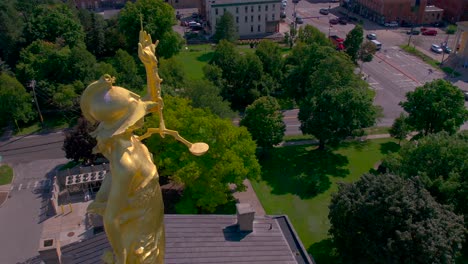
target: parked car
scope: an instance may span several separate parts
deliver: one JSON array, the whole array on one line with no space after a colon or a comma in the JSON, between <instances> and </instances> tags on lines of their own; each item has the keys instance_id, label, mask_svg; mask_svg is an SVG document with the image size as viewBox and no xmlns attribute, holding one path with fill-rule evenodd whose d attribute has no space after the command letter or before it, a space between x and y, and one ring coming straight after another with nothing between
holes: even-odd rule
<instances>
[{"instance_id":1,"label":"parked car","mask_svg":"<svg viewBox=\"0 0 468 264\"><path fill-rule=\"evenodd\" d=\"M329 14L329 10L327 9L323 9L323 8L319 10L319 13L324 15L328 15Z\"/></svg>"},{"instance_id":2,"label":"parked car","mask_svg":"<svg viewBox=\"0 0 468 264\"><path fill-rule=\"evenodd\" d=\"M442 48L438 45L434 44L431 45L431 50L436 53L441 54L443 52Z\"/></svg>"},{"instance_id":3,"label":"parked car","mask_svg":"<svg viewBox=\"0 0 468 264\"><path fill-rule=\"evenodd\" d=\"M344 17L340 17L338 20L339 24L346 25L347 23L347 19Z\"/></svg>"},{"instance_id":4,"label":"parked car","mask_svg":"<svg viewBox=\"0 0 468 264\"><path fill-rule=\"evenodd\" d=\"M287 16L285 11L281 11L280 15L280 19L281 17L283 19L287 17L285 16Z\"/></svg>"},{"instance_id":5,"label":"parked car","mask_svg":"<svg viewBox=\"0 0 468 264\"><path fill-rule=\"evenodd\" d=\"M452 51L452 49L446 45L442 45L444 46L441 46L442 50L447 54L450 54Z\"/></svg>"},{"instance_id":6,"label":"parked car","mask_svg":"<svg viewBox=\"0 0 468 264\"><path fill-rule=\"evenodd\" d=\"M422 31L422 35L426 35L435 36L437 35L437 30L433 29L428 29L424 31Z\"/></svg>"},{"instance_id":7,"label":"parked car","mask_svg":"<svg viewBox=\"0 0 468 264\"><path fill-rule=\"evenodd\" d=\"M338 24L339 20L336 18L332 18L334 19L330 19L329 22L329 23L334 25Z\"/></svg>"},{"instance_id":8,"label":"parked car","mask_svg":"<svg viewBox=\"0 0 468 264\"><path fill-rule=\"evenodd\" d=\"M369 33L371 34L367 34L366 37L367 39L372 40L376 40L377 39L377 35L373 33Z\"/></svg>"},{"instance_id":9,"label":"parked car","mask_svg":"<svg viewBox=\"0 0 468 264\"><path fill-rule=\"evenodd\" d=\"M303 24L303 21L302 17L298 16L297 16L295 21L296 21L297 24Z\"/></svg>"},{"instance_id":10,"label":"parked car","mask_svg":"<svg viewBox=\"0 0 468 264\"><path fill-rule=\"evenodd\" d=\"M420 33L420 31L418 30L412 29L414 30L411 30L407 31L407 34L410 35L419 35Z\"/></svg>"},{"instance_id":11,"label":"parked car","mask_svg":"<svg viewBox=\"0 0 468 264\"><path fill-rule=\"evenodd\" d=\"M465 101L468 101L468 91L466 90L462 90L462 91L464 94Z\"/></svg>"},{"instance_id":12,"label":"parked car","mask_svg":"<svg viewBox=\"0 0 468 264\"><path fill-rule=\"evenodd\" d=\"M384 23L384 26L389 27L397 27L399 26L398 22L394 21L390 21L392 22L388 22Z\"/></svg>"}]
</instances>

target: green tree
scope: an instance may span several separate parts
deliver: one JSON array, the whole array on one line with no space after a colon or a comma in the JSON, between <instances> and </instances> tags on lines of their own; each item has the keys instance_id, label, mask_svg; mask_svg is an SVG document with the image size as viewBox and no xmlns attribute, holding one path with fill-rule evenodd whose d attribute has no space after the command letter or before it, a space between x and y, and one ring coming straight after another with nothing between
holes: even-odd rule
<instances>
[{"instance_id":1,"label":"green tree","mask_svg":"<svg viewBox=\"0 0 468 264\"><path fill-rule=\"evenodd\" d=\"M128 46L127 51L136 51L137 45L139 41L139 32L141 29L140 18L142 15L144 28L151 36L153 41L158 40L160 41L157 49L157 53L159 57L169 58L178 53L184 40L172 30L172 26L176 24L174 9L166 2L159 0L138 0L134 3L128 1L125 6L120 12L118 21L120 30L126 38Z\"/></svg>"},{"instance_id":2,"label":"green tree","mask_svg":"<svg viewBox=\"0 0 468 264\"><path fill-rule=\"evenodd\" d=\"M301 104L298 116L301 123L300 129L305 134L310 134L315 136L319 141L319 149L324 150L326 142L338 142L350 136L362 135L362 129L374 125L379 112L377 107L372 104L373 97L368 88L362 85L354 87L350 86L340 88L324 90L320 95L308 99Z\"/></svg>"},{"instance_id":3,"label":"green tree","mask_svg":"<svg viewBox=\"0 0 468 264\"><path fill-rule=\"evenodd\" d=\"M468 134L467 132L451 135L446 132L435 133L422 138L416 142L409 142L402 147L398 153L388 156L383 160L382 165L388 169L391 173L397 173L406 178L410 178L415 176L419 176L426 187L439 202L453 205L457 213L463 214L468 218Z\"/></svg>"},{"instance_id":4,"label":"green tree","mask_svg":"<svg viewBox=\"0 0 468 264\"><path fill-rule=\"evenodd\" d=\"M183 65L177 60L174 57L169 59L161 59L159 62L160 66L159 67L159 74L163 81L162 85L169 86L176 89L182 88L186 82L186 75L183 69Z\"/></svg>"},{"instance_id":5,"label":"green tree","mask_svg":"<svg viewBox=\"0 0 468 264\"><path fill-rule=\"evenodd\" d=\"M237 33L236 26L233 15L229 12L224 12L224 13L219 19L216 24L215 33L213 37L216 42L218 42L223 39L230 42L235 43L238 39L239 37Z\"/></svg>"},{"instance_id":6,"label":"green tree","mask_svg":"<svg viewBox=\"0 0 468 264\"><path fill-rule=\"evenodd\" d=\"M13 121L17 122L18 121L26 122L32 119L33 113L31 104L32 98L30 95L16 78L9 75L5 73L0 73L0 126L5 126L8 122Z\"/></svg>"},{"instance_id":7,"label":"green tree","mask_svg":"<svg viewBox=\"0 0 468 264\"><path fill-rule=\"evenodd\" d=\"M355 183L339 185L338 192L332 196L329 215L331 226L329 232L336 247L343 261L347 263L383 263L387 264L412 263L455 263L456 256L459 254L466 231L463 225L463 217L457 215L448 208L436 202L417 179L405 180L398 176L392 175L364 175Z\"/></svg>"},{"instance_id":8,"label":"green tree","mask_svg":"<svg viewBox=\"0 0 468 264\"><path fill-rule=\"evenodd\" d=\"M35 7L31 16L27 21L24 31L24 35L28 44L36 40L41 40L60 43L62 46L67 45L71 47L84 43L84 32L79 20L75 14L70 10L69 6L62 4L48 5L44 4Z\"/></svg>"},{"instance_id":9,"label":"green tree","mask_svg":"<svg viewBox=\"0 0 468 264\"><path fill-rule=\"evenodd\" d=\"M358 53L361 47L363 40L364 40L363 35L364 35L362 26L358 24L347 34L346 39L344 42L344 44L346 48L346 52L354 63L357 63L358 55Z\"/></svg>"},{"instance_id":10,"label":"green tree","mask_svg":"<svg viewBox=\"0 0 468 264\"><path fill-rule=\"evenodd\" d=\"M290 54L286 57L285 64L285 70L286 74L283 85L286 87L286 91L288 95L299 103L307 97L308 92L314 84L316 80L309 78L317 69L321 61L329 57L335 57L339 53L329 46L319 46L315 44L306 45L300 42L294 46ZM339 67L333 66L327 70L339 69ZM327 79L331 81L332 79Z\"/></svg>"},{"instance_id":11,"label":"green tree","mask_svg":"<svg viewBox=\"0 0 468 264\"><path fill-rule=\"evenodd\" d=\"M133 91L138 92L142 91L145 83L141 75L139 74L137 65L134 58L124 50L118 49L114 57L110 61L110 62L114 69L117 71L116 82L118 85L124 87Z\"/></svg>"},{"instance_id":12,"label":"green tree","mask_svg":"<svg viewBox=\"0 0 468 264\"><path fill-rule=\"evenodd\" d=\"M283 115L279 105L275 98L268 96L264 96L256 100L246 108L245 115L240 122L240 125L247 127L253 138L257 143L257 145L265 149L271 148L282 141L286 127L283 121Z\"/></svg>"},{"instance_id":13,"label":"green tree","mask_svg":"<svg viewBox=\"0 0 468 264\"><path fill-rule=\"evenodd\" d=\"M17 1L11 0L7 1L0 1L0 58L6 61L9 65L14 66L18 58L20 49L20 45L22 38L22 32L24 25L23 21L20 14L15 6Z\"/></svg>"},{"instance_id":14,"label":"green tree","mask_svg":"<svg viewBox=\"0 0 468 264\"><path fill-rule=\"evenodd\" d=\"M97 143L95 138L89 134L96 128L92 125L84 118L79 118L76 126L71 130L65 132L65 137L64 142L62 148L65 152L67 159L71 159L76 162L80 162L86 164L93 163L98 156L97 154L93 154L93 149Z\"/></svg>"},{"instance_id":15,"label":"green tree","mask_svg":"<svg viewBox=\"0 0 468 264\"><path fill-rule=\"evenodd\" d=\"M280 46L276 43L272 41L268 40L263 40L259 42L256 48L255 53L258 57L262 63L263 68L264 72L268 74L277 80L281 80L282 74L283 60Z\"/></svg>"},{"instance_id":16,"label":"green tree","mask_svg":"<svg viewBox=\"0 0 468 264\"><path fill-rule=\"evenodd\" d=\"M84 29L85 35L85 41L87 49L96 57L104 57L106 47L105 30L107 26L104 18L100 15L85 9L79 9L79 17Z\"/></svg>"},{"instance_id":17,"label":"green tree","mask_svg":"<svg viewBox=\"0 0 468 264\"><path fill-rule=\"evenodd\" d=\"M316 28L310 25L305 25L304 27L300 27L298 31L297 40L298 40L309 45L314 43L318 45L319 46L331 46L330 42L326 36L326 35Z\"/></svg>"},{"instance_id":18,"label":"green tree","mask_svg":"<svg viewBox=\"0 0 468 264\"><path fill-rule=\"evenodd\" d=\"M243 189L242 181L246 178L257 178L260 172L260 167L255 156L255 143L246 129L242 127L235 127L230 120L223 120L204 110L190 107L188 100L176 97L165 96L164 116L167 128L174 129L191 142L206 142L211 147L205 155L198 157L191 155L185 145L167 136L163 139L157 136L147 139L146 145L152 153L161 177L168 177L173 181L184 185L183 197L175 209L182 213L213 212L217 206L227 203L232 195L227 184L232 183ZM156 114L147 119L145 126L150 127L157 127L159 123Z\"/></svg>"},{"instance_id":19,"label":"green tree","mask_svg":"<svg viewBox=\"0 0 468 264\"><path fill-rule=\"evenodd\" d=\"M376 51L376 47L373 43L369 41L365 41L361 46L358 52L358 58L361 62L360 67L360 72L362 71L362 67L365 62L371 62Z\"/></svg>"},{"instance_id":20,"label":"green tree","mask_svg":"<svg viewBox=\"0 0 468 264\"><path fill-rule=\"evenodd\" d=\"M192 101L192 106L196 108L204 108L208 109L213 113L221 118L233 118L236 114L231 110L229 102L224 100L220 95L220 88L216 86L212 83L207 80L191 80L185 84L181 94Z\"/></svg>"},{"instance_id":21,"label":"green tree","mask_svg":"<svg viewBox=\"0 0 468 264\"><path fill-rule=\"evenodd\" d=\"M408 116L403 113L401 113L399 117L395 120L389 132L391 136L399 140L399 144L401 144L401 141L405 139L409 135L411 131L411 127L407 124L407 117Z\"/></svg>"},{"instance_id":22,"label":"green tree","mask_svg":"<svg viewBox=\"0 0 468 264\"><path fill-rule=\"evenodd\" d=\"M439 79L427 83L406 94L407 101L399 103L408 114L407 123L424 135L431 133L436 133L442 131L446 131L450 133L455 133L468 118L468 111L464 105L464 96L461 90L447 81Z\"/></svg>"}]
</instances>

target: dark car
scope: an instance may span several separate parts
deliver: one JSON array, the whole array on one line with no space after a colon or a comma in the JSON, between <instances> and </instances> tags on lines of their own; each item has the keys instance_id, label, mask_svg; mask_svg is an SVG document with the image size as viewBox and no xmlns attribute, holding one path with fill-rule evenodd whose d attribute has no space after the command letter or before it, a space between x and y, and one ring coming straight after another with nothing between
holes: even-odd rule
<instances>
[{"instance_id":1,"label":"dark car","mask_svg":"<svg viewBox=\"0 0 468 264\"><path fill-rule=\"evenodd\" d=\"M320 14L327 15L329 14L329 10L327 9L320 9L319 12Z\"/></svg>"},{"instance_id":2,"label":"dark car","mask_svg":"<svg viewBox=\"0 0 468 264\"><path fill-rule=\"evenodd\" d=\"M410 35L419 35L420 33L420 31L418 30L412 29L414 30L411 30L407 31L407 34Z\"/></svg>"},{"instance_id":3,"label":"dark car","mask_svg":"<svg viewBox=\"0 0 468 264\"><path fill-rule=\"evenodd\" d=\"M336 18L332 18L334 19L330 19L329 22L329 23L334 25L338 24L339 20Z\"/></svg>"},{"instance_id":4,"label":"dark car","mask_svg":"<svg viewBox=\"0 0 468 264\"><path fill-rule=\"evenodd\" d=\"M303 21L302 17L298 16L297 16L295 21L296 21L297 24L303 24Z\"/></svg>"},{"instance_id":5,"label":"dark car","mask_svg":"<svg viewBox=\"0 0 468 264\"><path fill-rule=\"evenodd\" d=\"M348 21L347 20L345 17L340 17L338 20L339 24L346 25Z\"/></svg>"},{"instance_id":6,"label":"dark car","mask_svg":"<svg viewBox=\"0 0 468 264\"><path fill-rule=\"evenodd\" d=\"M447 54L450 54L452 51L452 49L446 45L442 45L441 47L443 51Z\"/></svg>"},{"instance_id":7,"label":"dark car","mask_svg":"<svg viewBox=\"0 0 468 264\"><path fill-rule=\"evenodd\" d=\"M287 16L285 11L281 11L280 18L284 19L285 17L286 19L286 15Z\"/></svg>"}]
</instances>

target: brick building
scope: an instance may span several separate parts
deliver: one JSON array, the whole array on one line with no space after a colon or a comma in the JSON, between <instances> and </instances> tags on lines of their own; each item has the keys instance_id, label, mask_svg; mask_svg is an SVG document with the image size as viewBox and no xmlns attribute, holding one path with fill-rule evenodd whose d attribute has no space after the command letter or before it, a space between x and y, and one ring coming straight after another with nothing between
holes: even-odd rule
<instances>
[{"instance_id":1,"label":"brick building","mask_svg":"<svg viewBox=\"0 0 468 264\"><path fill-rule=\"evenodd\" d=\"M77 8L88 9L93 10L105 8L120 8L124 7L125 3L132 0L74 0L75 4Z\"/></svg>"},{"instance_id":2,"label":"brick building","mask_svg":"<svg viewBox=\"0 0 468 264\"><path fill-rule=\"evenodd\" d=\"M380 24L384 24L386 22L396 21L401 24L413 23L418 24L425 24L437 22L442 19L443 9L428 5L428 0L342 0L341 4L352 11Z\"/></svg>"},{"instance_id":3,"label":"brick building","mask_svg":"<svg viewBox=\"0 0 468 264\"><path fill-rule=\"evenodd\" d=\"M431 0L431 4L433 4L438 7L444 9L444 19L449 22L468 21L468 0Z\"/></svg>"}]
</instances>

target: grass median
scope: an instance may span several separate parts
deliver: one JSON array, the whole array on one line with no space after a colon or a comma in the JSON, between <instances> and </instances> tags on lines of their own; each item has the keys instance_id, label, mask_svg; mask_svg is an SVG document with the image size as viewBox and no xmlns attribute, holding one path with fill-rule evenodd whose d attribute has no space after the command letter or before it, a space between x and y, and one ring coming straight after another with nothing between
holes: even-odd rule
<instances>
[{"instance_id":1,"label":"grass median","mask_svg":"<svg viewBox=\"0 0 468 264\"><path fill-rule=\"evenodd\" d=\"M13 170L10 166L6 165L2 165L1 167L0 165L0 185L10 184L13 178Z\"/></svg>"}]
</instances>

